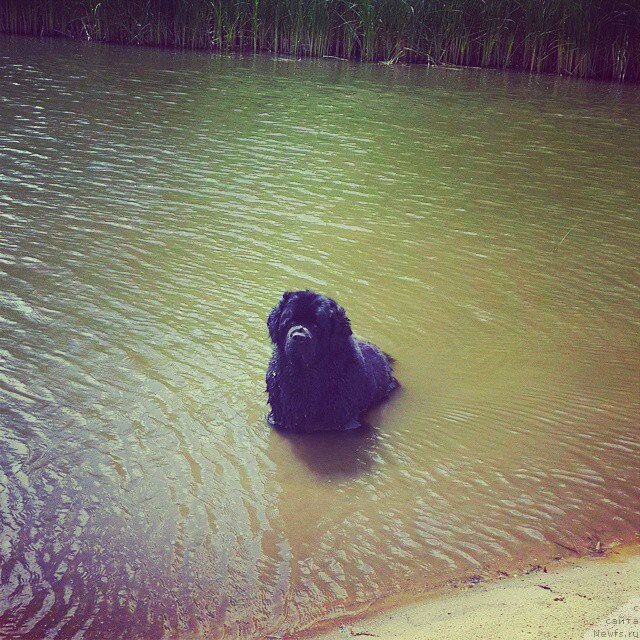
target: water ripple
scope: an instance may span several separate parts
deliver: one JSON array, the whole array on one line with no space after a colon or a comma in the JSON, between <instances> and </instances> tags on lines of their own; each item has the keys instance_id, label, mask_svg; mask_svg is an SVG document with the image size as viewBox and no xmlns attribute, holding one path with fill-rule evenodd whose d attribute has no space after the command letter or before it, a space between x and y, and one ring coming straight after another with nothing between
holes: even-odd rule
<instances>
[{"instance_id":1,"label":"water ripple","mask_svg":"<svg viewBox=\"0 0 640 640\"><path fill-rule=\"evenodd\" d=\"M0 574L0 634L13 638L75 638L260 637L298 631L404 589L419 589L552 558L567 547L586 551L591 539L631 539L638 529L638 292L638 89L507 74L332 64L324 60L281 65L265 57L223 57L4 37L0 42L2 82L0 121ZM315 286L345 305L356 330L394 355L403 393L370 415L371 431L287 439L267 429L263 372L270 352L264 320L283 290Z\"/></svg>"}]
</instances>

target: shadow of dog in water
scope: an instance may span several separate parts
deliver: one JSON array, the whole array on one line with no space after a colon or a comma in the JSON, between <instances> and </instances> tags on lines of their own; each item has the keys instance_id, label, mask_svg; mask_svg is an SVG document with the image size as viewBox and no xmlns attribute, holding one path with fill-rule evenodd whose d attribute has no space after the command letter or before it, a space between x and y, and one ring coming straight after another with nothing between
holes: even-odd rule
<instances>
[{"instance_id":1,"label":"shadow of dog in water","mask_svg":"<svg viewBox=\"0 0 640 640\"><path fill-rule=\"evenodd\" d=\"M287 441L291 448L292 453L317 477L323 479L350 479L355 478L370 470L374 465L379 436L376 429L365 424L360 428L348 431L330 431L305 434L298 434L280 430L273 431L280 438Z\"/></svg>"}]
</instances>

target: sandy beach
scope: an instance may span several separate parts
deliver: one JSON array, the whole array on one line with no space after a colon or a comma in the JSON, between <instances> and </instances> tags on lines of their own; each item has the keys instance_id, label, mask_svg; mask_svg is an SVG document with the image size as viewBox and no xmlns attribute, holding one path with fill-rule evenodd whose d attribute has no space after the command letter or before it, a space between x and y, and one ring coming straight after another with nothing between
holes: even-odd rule
<instances>
[{"instance_id":1,"label":"sandy beach","mask_svg":"<svg viewBox=\"0 0 640 640\"><path fill-rule=\"evenodd\" d=\"M399 640L509 640L553 638L560 640L578 640L607 637L622 638L640 638L640 545L617 547L600 557L588 557L562 562L521 575L429 596L424 600L346 622L330 631L312 636L318 640L343 640L347 638L375 638Z\"/></svg>"}]
</instances>

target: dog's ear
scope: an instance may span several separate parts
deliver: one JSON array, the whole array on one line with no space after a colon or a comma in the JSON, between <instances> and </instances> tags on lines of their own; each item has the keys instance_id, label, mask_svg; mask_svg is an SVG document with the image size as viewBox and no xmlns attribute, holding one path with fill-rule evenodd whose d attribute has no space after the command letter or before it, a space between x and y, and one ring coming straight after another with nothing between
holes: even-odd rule
<instances>
[{"instance_id":1,"label":"dog's ear","mask_svg":"<svg viewBox=\"0 0 640 640\"><path fill-rule=\"evenodd\" d=\"M332 300L330 310L330 316L332 324L332 335L347 338L352 335L352 331L350 323L345 311L342 307Z\"/></svg>"},{"instance_id":2,"label":"dog's ear","mask_svg":"<svg viewBox=\"0 0 640 640\"><path fill-rule=\"evenodd\" d=\"M280 300L270 313L267 320L267 325L270 338L273 344L277 344L279 325L284 307L287 301L291 296L293 292L285 292Z\"/></svg>"}]
</instances>

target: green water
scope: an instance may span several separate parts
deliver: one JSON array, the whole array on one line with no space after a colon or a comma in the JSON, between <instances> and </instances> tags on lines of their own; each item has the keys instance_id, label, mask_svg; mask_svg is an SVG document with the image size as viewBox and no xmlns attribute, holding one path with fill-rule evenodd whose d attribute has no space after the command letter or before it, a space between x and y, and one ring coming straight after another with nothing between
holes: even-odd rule
<instances>
[{"instance_id":1,"label":"green water","mask_svg":"<svg viewBox=\"0 0 640 640\"><path fill-rule=\"evenodd\" d=\"M640 89L491 72L219 56L3 37L0 46L0 636L15 638L257 638L289 632L378 603L388 595L520 568L612 540L632 540L639 528L639 391ZM403 390L370 417L370 431L286 439L268 429L264 374L270 351L264 319L283 291L309 287L334 297L347 309L355 331L393 355Z\"/></svg>"}]
</instances>

